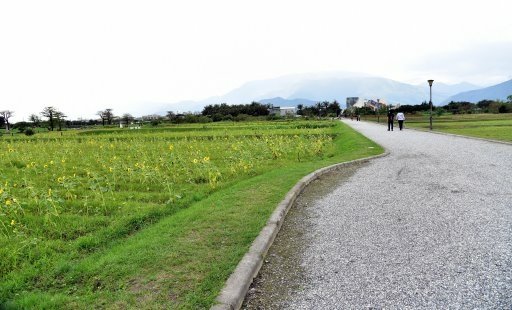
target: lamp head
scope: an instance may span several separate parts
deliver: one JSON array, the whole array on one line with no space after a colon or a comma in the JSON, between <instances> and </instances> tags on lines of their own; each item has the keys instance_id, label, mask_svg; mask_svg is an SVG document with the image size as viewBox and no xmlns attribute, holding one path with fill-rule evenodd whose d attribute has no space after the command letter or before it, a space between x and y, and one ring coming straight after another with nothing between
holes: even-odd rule
<instances>
[{"instance_id":1,"label":"lamp head","mask_svg":"<svg viewBox=\"0 0 512 310\"><path fill-rule=\"evenodd\" d=\"M433 86L432 85L434 81L435 80L428 80L428 81L429 86Z\"/></svg>"}]
</instances>

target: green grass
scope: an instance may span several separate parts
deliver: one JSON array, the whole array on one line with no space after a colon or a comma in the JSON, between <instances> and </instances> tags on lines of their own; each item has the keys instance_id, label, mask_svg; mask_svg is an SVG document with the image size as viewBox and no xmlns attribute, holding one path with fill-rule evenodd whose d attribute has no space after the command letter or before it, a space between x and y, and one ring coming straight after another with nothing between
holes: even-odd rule
<instances>
[{"instance_id":1,"label":"green grass","mask_svg":"<svg viewBox=\"0 0 512 310\"><path fill-rule=\"evenodd\" d=\"M512 114L468 114L433 116L433 130L442 132L467 136L497 140L501 141L512 142ZM429 130L429 114L421 115L406 115L405 126L418 129ZM376 121L376 116L364 116L363 119L372 121ZM386 124L385 116L380 116L380 123Z\"/></svg>"},{"instance_id":2,"label":"green grass","mask_svg":"<svg viewBox=\"0 0 512 310\"><path fill-rule=\"evenodd\" d=\"M124 196L117 197L117 204L129 203L118 211L111 206L114 210L93 212L84 217L83 199L65 206L79 211L62 210L67 216L62 215L52 222L39 219L40 226L26 232L39 239L31 246L31 239L17 239L28 243L19 251L25 255L16 255L17 263L11 264L12 272L4 272L0 282L1 308L36 308L59 309L106 308L112 309L139 308L145 309L163 308L194 309L209 308L230 274L234 269L277 205L300 178L317 169L331 164L382 153L382 148L340 123L336 121L323 129L335 138L320 156L310 156L298 161L294 152L279 159L265 158L260 154L263 165L256 165L244 175L243 168L235 173L240 176L226 180L213 190L205 184L188 184L191 188L182 190L182 198L161 211L160 193L146 193L145 186L122 192ZM6 238L2 240L4 248L15 250ZM212 160L225 173L219 159L212 154ZM21 173L22 168L10 168L10 173ZM289 127L289 134L295 136L297 130ZM98 198L90 207L102 201ZM35 219L30 225L38 223Z\"/></svg>"}]
</instances>

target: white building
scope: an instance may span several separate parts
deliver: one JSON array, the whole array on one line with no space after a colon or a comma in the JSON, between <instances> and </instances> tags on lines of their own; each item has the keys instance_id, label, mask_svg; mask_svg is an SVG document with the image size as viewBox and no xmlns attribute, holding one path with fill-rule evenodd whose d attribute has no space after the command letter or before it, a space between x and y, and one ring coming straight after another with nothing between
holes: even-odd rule
<instances>
[{"instance_id":1,"label":"white building","mask_svg":"<svg viewBox=\"0 0 512 310\"><path fill-rule=\"evenodd\" d=\"M388 105L386 101L382 99L364 99L360 97L347 97L346 102L347 109L356 108L360 108L367 107L375 111L375 110L379 109L383 107L387 107Z\"/></svg>"},{"instance_id":2,"label":"white building","mask_svg":"<svg viewBox=\"0 0 512 310\"><path fill-rule=\"evenodd\" d=\"M296 114L296 107L272 107L269 111L271 115L288 116L295 116Z\"/></svg>"}]
</instances>

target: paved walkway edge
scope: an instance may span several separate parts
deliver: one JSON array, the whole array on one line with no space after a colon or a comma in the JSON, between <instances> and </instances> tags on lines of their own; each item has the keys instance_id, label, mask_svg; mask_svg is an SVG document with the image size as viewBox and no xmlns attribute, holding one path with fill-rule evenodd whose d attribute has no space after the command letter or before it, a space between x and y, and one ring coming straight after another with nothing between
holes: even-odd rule
<instances>
[{"instance_id":1,"label":"paved walkway edge","mask_svg":"<svg viewBox=\"0 0 512 310\"><path fill-rule=\"evenodd\" d=\"M251 283L258 273L262 265L268 250L272 244L282 224L287 213L297 198L307 185L322 175L329 172L343 168L350 165L369 161L376 158L387 156L390 153L386 151L383 154L332 165L327 167L322 168L302 178L287 194L272 214L269 220L258 236L253 242L249 250L244 256L226 282L218 297L216 298L217 304L211 307L210 310L231 310L240 309L244 300Z\"/></svg>"}]
</instances>

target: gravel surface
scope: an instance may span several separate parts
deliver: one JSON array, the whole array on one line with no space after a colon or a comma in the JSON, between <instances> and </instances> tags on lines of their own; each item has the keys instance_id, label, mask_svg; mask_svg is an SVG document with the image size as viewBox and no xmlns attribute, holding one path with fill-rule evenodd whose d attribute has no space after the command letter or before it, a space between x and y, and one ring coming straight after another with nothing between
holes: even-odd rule
<instances>
[{"instance_id":1,"label":"gravel surface","mask_svg":"<svg viewBox=\"0 0 512 310\"><path fill-rule=\"evenodd\" d=\"M305 192L292 209L268 255L267 260L249 292L243 307L249 309L278 309L443 308L473 308L512 309L512 146L456 137L409 130L388 132L384 126L370 123L345 121L365 135L383 146L390 152L389 156L373 160L353 173L348 171L319 182Z\"/></svg>"}]
</instances>

